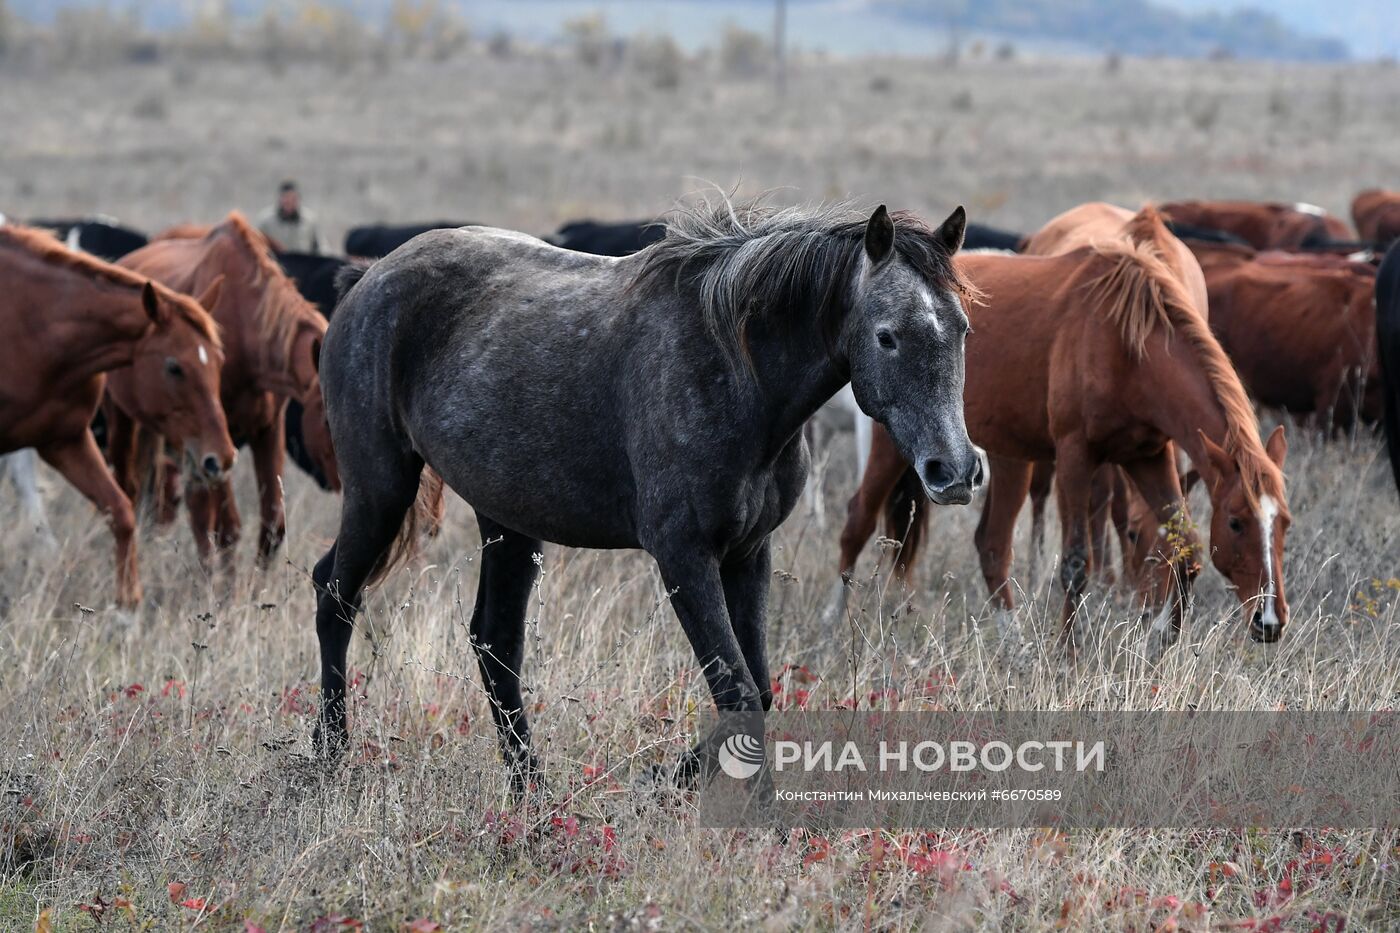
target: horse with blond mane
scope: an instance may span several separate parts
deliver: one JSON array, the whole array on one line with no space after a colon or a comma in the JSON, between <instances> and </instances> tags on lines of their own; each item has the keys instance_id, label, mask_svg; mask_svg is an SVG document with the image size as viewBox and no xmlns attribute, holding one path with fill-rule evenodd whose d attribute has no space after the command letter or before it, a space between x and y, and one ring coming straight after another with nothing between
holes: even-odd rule
<instances>
[{"instance_id":1,"label":"horse with blond mane","mask_svg":"<svg viewBox=\"0 0 1400 933\"><path fill-rule=\"evenodd\" d=\"M967 307L975 329L967 344L966 416L970 434L989 453L991 481L976 540L987 585L1000 609L1014 608L1010 579L1012 530L1025 499L1035 461L1055 461L1063 546L1059 579L1065 591L1063 640L1073 649L1072 624L1092 570L1089 515L1092 479L1099 464L1119 464L1162 525L1178 533L1157 540L1154 557L1172 586L1152 628L1149 650L1156 655L1177 640L1200 550L1178 479L1173 444L1186 450L1208 481L1212 501L1211 554L1216 567L1229 579L1250 612L1249 632L1256 641L1277 641L1288 618L1280 556L1289 518L1281 469L1287 447L1281 429L1261 444L1252 408L1228 360L1209 330L1196 292L1171 265L1180 254L1157 213L1149 208L1117 225L1116 234L1049 256L970 255L958 257L959 270L987 295L984 305ZM886 453L889 439L877 431L866 478L852 501L843 537L840 570L847 576L896 486L908 465ZM910 499L891 502L890 513L910 514ZM914 563L907 544L899 557L908 566ZM926 509L918 508L913 521L926 522Z\"/></svg>"},{"instance_id":2,"label":"horse with blond mane","mask_svg":"<svg viewBox=\"0 0 1400 933\"><path fill-rule=\"evenodd\" d=\"M251 447L260 495L259 561L265 566L286 536L281 477L285 458L284 413L289 397L319 409L320 386L315 361L327 326L323 317L306 301L272 256L267 239L235 211L215 227L171 231L121 260L121 264L184 292L197 292L217 277L226 280L222 293L211 310L224 335L225 355L222 371L222 402L233 437ZM186 495L192 530L203 561L209 562L215 541L222 550L232 548L239 536L240 520L229 482L193 485ZM126 379L114 378L109 385L113 416L109 452L120 480L130 493L140 484L136 471L137 430L130 418L131 386Z\"/></svg>"},{"instance_id":3,"label":"horse with blond mane","mask_svg":"<svg viewBox=\"0 0 1400 933\"><path fill-rule=\"evenodd\" d=\"M192 471L212 482L228 474L236 455L218 399L222 346L217 328L200 303L216 301L223 280L211 278L199 302L140 275L66 248L45 232L18 226L0 228L0 372L0 452L31 447L109 517L116 545L116 603L128 609L141 602L133 504L109 473L90 427L107 379L120 375L127 383L131 417L165 436L182 451Z\"/></svg>"}]
</instances>

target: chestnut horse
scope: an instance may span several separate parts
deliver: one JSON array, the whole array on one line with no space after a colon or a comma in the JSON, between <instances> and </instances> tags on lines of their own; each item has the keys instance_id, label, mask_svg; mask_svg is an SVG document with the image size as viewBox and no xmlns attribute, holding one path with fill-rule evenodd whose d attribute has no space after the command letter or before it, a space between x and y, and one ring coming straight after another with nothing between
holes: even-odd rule
<instances>
[{"instance_id":1,"label":"chestnut horse","mask_svg":"<svg viewBox=\"0 0 1400 933\"><path fill-rule=\"evenodd\" d=\"M1204 270L1209 292L1211 329L1225 349L1251 396L1262 405L1280 408L1294 414L1311 414L1319 428L1347 430L1358 418L1373 425L1383 417L1382 383L1377 356L1374 305L1376 269L1369 264L1331 257L1299 257L1193 243Z\"/></svg>"},{"instance_id":2,"label":"chestnut horse","mask_svg":"<svg viewBox=\"0 0 1400 933\"><path fill-rule=\"evenodd\" d=\"M1351 207L1353 221L1361 238L1373 242L1377 251L1382 253L1392 243L1400 238L1400 192L1388 191L1380 189L1368 189L1359 193L1353 200Z\"/></svg>"},{"instance_id":3,"label":"chestnut horse","mask_svg":"<svg viewBox=\"0 0 1400 933\"><path fill-rule=\"evenodd\" d=\"M1213 560L1251 610L1249 632L1256 641L1276 641L1288 619L1281 558L1289 518L1281 469L1287 445L1280 429L1263 445L1245 392L1187 288L1161 257L1171 246L1159 217L1149 211L1134 220L1132 239L1114 239L1054 256L971 255L958 258L959 270L988 295L986 306L968 308L975 330L969 338L965 402L970 435L991 457L991 485L976 537L984 575L995 602L1007 610L1015 606L1009 583L1012 529L1027 493L1034 461L1054 460L1059 474L1057 489L1063 541L1060 581L1066 590L1063 638L1072 646L1070 624L1086 589L1091 562L1089 518L1091 479L1100 463L1119 463L1160 522L1176 532L1155 541L1155 555L1178 586L1154 624L1150 648L1155 654L1176 641L1198 549L1178 479L1173 444L1185 449L1208 480L1213 505L1211 540ZM848 574L875 525L879 511L907 468L877 430L865 479L852 502L842 541L841 570ZM925 521L926 509L917 509L915 521Z\"/></svg>"},{"instance_id":4,"label":"chestnut horse","mask_svg":"<svg viewBox=\"0 0 1400 933\"><path fill-rule=\"evenodd\" d=\"M1207 288L1201 269L1189 247L1176 235L1159 236L1154 226L1160 214L1150 207L1135 215L1125 208L1102 202L1089 202L1057 215L1026 241L1024 252L1033 255L1053 255L1112 239L1131 241L1144 237L1160 247L1163 261L1189 291L1196 309L1207 308ZM1095 471L1090 494L1090 541L1093 564L1110 583L1112 578L1108 528L1110 520L1119 540L1125 579L1134 584L1147 584L1145 562L1151 557L1151 538L1141 538L1142 531L1156 532L1149 510L1139 497L1128 494L1128 482L1119 466L1106 462ZM1052 462L1037 463L1031 481L1032 518L1031 549L1032 579L1044 538L1044 506L1050 492L1054 469ZM1161 586L1170 585L1170 579L1159 580ZM1165 594L1159 592L1152 598L1156 601Z\"/></svg>"},{"instance_id":5,"label":"chestnut horse","mask_svg":"<svg viewBox=\"0 0 1400 933\"><path fill-rule=\"evenodd\" d=\"M90 428L106 379L120 373L128 383L131 417L168 437L201 476L215 481L230 471L236 455L218 399L222 349L216 324L195 299L174 292L132 272L62 246L46 232L17 226L0 226L0 396L0 452L31 447L109 517L116 544L116 603L127 609L141 602L132 502L111 476ZM210 280L201 301L216 301L222 280Z\"/></svg>"},{"instance_id":6,"label":"chestnut horse","mask_svg":"<svg viewBox=\"0 0 1400 933\"><path fill-rule=\"evenodd\" d=\"M323 317L307 302L270 254L267 239L235 211L224 222L206 230L191 228L192 237L168 234L122 259L122 264L185 292L195 292L222 275L226 282L220 299L211 310L223 330L226 356L222 371L222 401L233 437L251 446L260 496L259 562L265 566L286 535L281 476L285 458L284 414L288 398L295 398L308 407L320 408L320 388L315 359L327 326ZM208 564L215 541L221 549L230 549L239 537L240 521L229 481L192 485L186 496L191 525L202 559ZM120 480L130 493L141 483L135 469L136 432L129 419L116 414L109 451ZM129 412L130 385L120 378L111 380L109 394L118 412Z\"/></svg>"},{"instance_id":7,"label":"chestnut horse","mask_svg":"<svg viewBox=\"0 0 1400 933\"><path fill-rule=\"evenodd\" d=\"M1256 249L1283 249L1324 248L1335 243L1356 249L1353 234L1345 222L1316 206L1303 203L1290 204L1247 201L1213 201L1189 200L1159 204L1159 211L1173 222L1222 231L1238 236Z\"/></svg>"}]
</instances>

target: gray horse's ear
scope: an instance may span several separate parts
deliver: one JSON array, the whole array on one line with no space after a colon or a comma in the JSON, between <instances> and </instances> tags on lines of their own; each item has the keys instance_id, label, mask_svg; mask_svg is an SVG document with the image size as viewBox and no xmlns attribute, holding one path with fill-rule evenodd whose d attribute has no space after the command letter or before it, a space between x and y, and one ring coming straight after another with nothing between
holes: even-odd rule
<instances>
[{"instance_id":1,"label":"gray horse's ear","mask_svg":"<svg viewBox=\"0 0 1400 933\"><path fill-rule=\"evenodd\" d=\"M867 255L873 264L877 264L887 258L893 250L895 233L894 225L886 206L882 204L874 212L868 222L865 237L865 248Z\"/></svg>"},{"instance_id":2,"label":"gray horse's ear","mask_svg":"<svg viewBox=\"0 0 1400 933\"><path fill-rule=\"evenodd\" d=\"M966 227L966 213L964 207L958 206L940 226L935 232L935 238L946 250L949 255L956 253L963 245Z\"/></svg>"}]
</instances>

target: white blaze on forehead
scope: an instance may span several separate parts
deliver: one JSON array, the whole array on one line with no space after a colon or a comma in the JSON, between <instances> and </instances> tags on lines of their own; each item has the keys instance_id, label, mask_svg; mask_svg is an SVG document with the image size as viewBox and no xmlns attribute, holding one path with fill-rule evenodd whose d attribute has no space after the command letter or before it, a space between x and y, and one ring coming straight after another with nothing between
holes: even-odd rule
<instances>
[{"instance_id":1,"label":"white blaze on forehead","mask_svg":"<svg viewBox=\"0 0 1400 933\"><path fill-rule=\"evenodd\" d=\"M1294 209L1299 212L1315 216L1322 216L1326 213L1324 209L1316 205L1303 202L1299 202L1294 205Z\"/></svg>"},{"instance_id":2,"label":"white blaze on forehead","mask_svg":"<svg viewBox=\"0 0 1400 933\"><path fill-rule=\"evenodd\" d=\"M1274 576L1273 533L1279 510L1278 502L1271 496L1265 495L1260 497L1258 517L1262 537L1263 555L1266 571L1266 584L1263 594L1263 603L1261 611L1263 625L1275 625L1280 624L1275 609L1276 586Z\"/></svg>"},{"instance_id":3,"label":"white blaze on forehead","mask_svg":"<svg viewBox=\"0 0 1400 933\"><path fill-rule=\"evenodd\" d=\"M917 288L920 301L923 307L928 313L928 317L933 325L936 332L941 333L943 329L943 325L939 317L937 305L932 294L927 287L921 285Z\"/></svg>"},{"instance_id":4,"label":"white blaze on forehead","mask_svg":"<svg viewBox=\"0 0 1400 933\"><path fill-rule=\"evenodd\" d=\"M74 224L69 230L65 240L65 245L70 249L76 251L81 251L80 240L80 227Z\"/></svg>"},{"instance_id":5,"label":"white blaze on forehead","mask_svg":"<svg viewBox=\"0 0 1400 933\"><path fill-rule=\"evenodd\" d=\"M198 356L200 363L206 365L210 362L207 353L203 344L198 345Z\"/></svg>"}]
</instances>

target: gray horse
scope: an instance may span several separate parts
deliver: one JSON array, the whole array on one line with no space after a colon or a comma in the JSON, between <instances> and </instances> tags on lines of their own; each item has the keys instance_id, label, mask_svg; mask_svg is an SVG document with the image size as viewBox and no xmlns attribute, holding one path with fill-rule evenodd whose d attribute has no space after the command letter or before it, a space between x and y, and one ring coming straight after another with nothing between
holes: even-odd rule
<instances>
[{"instance_id":1,"label":"gray horse","mask_svg":"<svg viewBox=\"0 0 1400 933\"><path fill-rule=\"evenodd\" d=\"M522 790L536 773L520 688L526 610L544 540L578 548L644 548L655 558L718 709L761 720L772 701L765 645L765 607L770 575L770 538L801 494L810 464L803 423L849 380L862 409L885 424L936 503L967 503L982 479L982 463L965 430L963 406L965 315L951 258L962 242L966 216L960 207L936 230L882 206L868 218L838 207L781 210L722 202L675 215L663 240L628 258L571 253L519 233L479 227L425 233L366 270L350 270L319 361L325 404L345 490L337 540L316 567L323 703L315 742L332 755L347 742L345 683L347 648L363 588L392 564L426 464L475 509L484 542L471 633L514 787ZM686 777L712 759L704 741L682 764Z\"/></svg>"}]
</instances>

